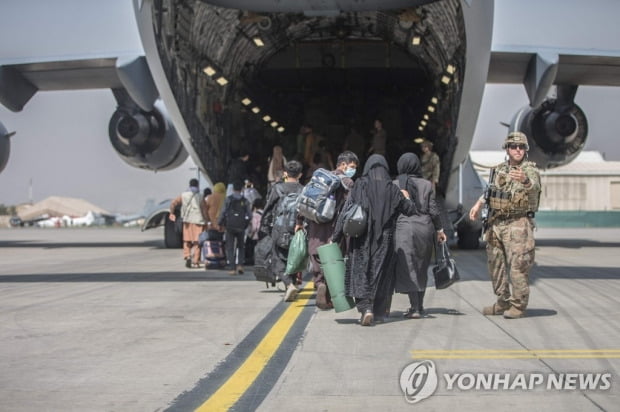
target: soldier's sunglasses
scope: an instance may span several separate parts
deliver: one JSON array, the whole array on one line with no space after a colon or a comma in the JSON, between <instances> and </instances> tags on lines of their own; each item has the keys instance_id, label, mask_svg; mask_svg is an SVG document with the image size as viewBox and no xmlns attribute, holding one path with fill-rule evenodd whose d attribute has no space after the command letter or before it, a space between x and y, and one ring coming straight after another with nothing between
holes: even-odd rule
<instances>
[{"instance_id":1,"label":"soldier's sunglasses","mask_svg":"<svg viewBox=\"0 0 620 412\"><path fill-rule=\"evenodd\" d=\"M527 147L523 144L515 144L513 143L508 145L509 149L514 150L518 149L521 150L525 150L525 147Z\"/></svg>"}]
</instances>

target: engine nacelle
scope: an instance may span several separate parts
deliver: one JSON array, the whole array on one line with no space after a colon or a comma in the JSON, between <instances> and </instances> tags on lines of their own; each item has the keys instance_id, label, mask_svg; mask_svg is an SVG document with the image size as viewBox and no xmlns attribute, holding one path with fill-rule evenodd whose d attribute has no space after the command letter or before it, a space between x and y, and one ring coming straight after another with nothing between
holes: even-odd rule
<instances>
[{"instance_id":1,"label":"engine nacelle","mask_svg":"<svg viewBox=\"0 0 620 412\"><path fill-rule=\"evenodd\" d=\"M510 129L511 131L518 130L523 132L527 135L530 148L527 159L536 163L539 168L546 169L557 167L571 162L584 148L588 133L587 119L580 107L573 103L567 104L560 104L557 99L546 99L536 110L528 106L520 109L514 117Z\"/></svg>"},{"instance_id":2,"label":"engine nacelle","mask_svg":"<svg viewBox=\"0 0 620 412\"><path fill-rule=\"evenodd\" d=\"M168 119L164 106L158 102L152 112L146 112L136 108L119 107L112 116L109 125L109 134L111 143L121 158L128 164L134 167L150 170L169 170L178 167L187 159L188 155L175 129Z\"/></svg>"}]
</instances>

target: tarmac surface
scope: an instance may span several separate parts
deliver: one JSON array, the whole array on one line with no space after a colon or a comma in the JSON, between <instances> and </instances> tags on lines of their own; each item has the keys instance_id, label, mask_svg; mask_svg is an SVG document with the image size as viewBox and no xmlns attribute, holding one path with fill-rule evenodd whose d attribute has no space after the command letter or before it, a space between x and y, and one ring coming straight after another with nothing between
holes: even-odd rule
<instances>
[{"instance_id":1,"label":"tarmac surface","mask_svg":"<svg viewBox=\"0 0 620 412\"><path fill-rule=\"evenodd\" d=\"M307 282L295 303L282 303L283 292L256 281L250 269L238 277L223 271L184 268L180 250L163 249L163 232L105 228L47 229L0 229L0 411L156 411L171 410L406 411L422 408L433 411L537 410L560 411L620 411L620 229L538 229L535 266L531 276L531 298L526 318L514 320L481 315L482 307L494 301L483 249L473 251L453 250L462 280L446 290L436 290L431 282L424 302L430 317L414 320L401 318L409 303L405 295L394 295L389 321L361 328L356 310L337 313L316 309L312 284Z\"/></svg>"}]
</instances>

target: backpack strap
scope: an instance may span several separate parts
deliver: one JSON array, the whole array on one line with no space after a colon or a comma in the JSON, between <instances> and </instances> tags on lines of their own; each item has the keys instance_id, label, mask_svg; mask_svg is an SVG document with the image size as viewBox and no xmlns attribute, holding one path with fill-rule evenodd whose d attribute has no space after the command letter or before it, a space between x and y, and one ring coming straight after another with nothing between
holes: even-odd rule
<instances>
[{"instance_id":1,"label":"backpack strap","mask_svg":"<svg viewBox=\"0 0 620 412\"><path fill-rule=\"evenodd\" d=\"M198 193L196 192L197 193L193 193L193 194L188 203L189 203L187 207L185 208L185 212L183 216L182 215L182 220L184 221L186 220L189 213L190 206L192 203L195 197Z\"/></svg>"}]
</instances>

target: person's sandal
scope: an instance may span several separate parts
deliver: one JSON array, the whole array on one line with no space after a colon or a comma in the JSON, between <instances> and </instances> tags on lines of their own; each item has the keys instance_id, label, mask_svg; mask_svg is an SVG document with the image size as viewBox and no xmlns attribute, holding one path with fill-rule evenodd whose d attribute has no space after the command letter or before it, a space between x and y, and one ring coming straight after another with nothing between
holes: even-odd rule
<instances>
[{"instance_id":1,"label":"person's sandal","mask_svg":"<svg viewBox=\"0 0 620 412\"><path fill-rule=\"evenodd\" d=\"M421 314L416 310L413 308L409 308L403 315L403 317L410 319L417 319L421 318Z\"/></svg>"},{"instance_id":2,"label":"person's sandal","mask_svg":"<svg viewBox=\"0 0 620 412\"><path fill-rule=\"evenodd\" d=\"M372 311L370 310L366 310L362 316L361 321L361 325L364 326L371 326L374 320L374 315Z\"/></svg>"}]
</instances>

